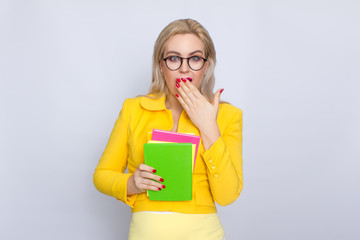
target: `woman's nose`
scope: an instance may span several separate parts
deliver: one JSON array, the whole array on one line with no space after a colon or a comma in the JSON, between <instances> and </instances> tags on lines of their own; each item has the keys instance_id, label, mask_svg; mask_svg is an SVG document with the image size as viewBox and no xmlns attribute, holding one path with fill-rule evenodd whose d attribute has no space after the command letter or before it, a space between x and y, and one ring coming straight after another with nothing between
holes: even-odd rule
<instances>
[{"instance_id":1,"label":"woman's nose","mask_svg":"<svg viewBox=\"0 0 360 240\"><path fill-rule=\"evenodd\" d=\"M190 66L189 68L188 61L185 59L184 59L180 68L179 67L179 72L184 73L189 72L190 70Z\"/></svg>"}]
</instances>

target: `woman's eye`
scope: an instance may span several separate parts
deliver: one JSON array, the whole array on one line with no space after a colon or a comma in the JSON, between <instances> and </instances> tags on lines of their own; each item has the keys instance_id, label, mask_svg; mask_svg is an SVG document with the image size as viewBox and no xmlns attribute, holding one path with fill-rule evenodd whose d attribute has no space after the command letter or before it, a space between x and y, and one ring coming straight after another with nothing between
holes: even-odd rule
<instances>
[{"instance_id":1,"label":"woman's eye","mask_svg":"<svg viewBox=\"0 0 360 240\"><path fill-rule=\"evenodd\" d=\"M201 59L201 58L197 56L192 56L191 59L191 61L195 61L194 62L202 60Z\"/></svg>"},{"instance_id":2,"label":"woman's eye","mask_svg":"<svg viewBox=\"0 0 360 240\"><path fill-rule=\"evenodd\" d=\"M177 56L170 56L169 59L171 62L176 62L180 60L181 59Z\"/></svg>"}]
</instances>

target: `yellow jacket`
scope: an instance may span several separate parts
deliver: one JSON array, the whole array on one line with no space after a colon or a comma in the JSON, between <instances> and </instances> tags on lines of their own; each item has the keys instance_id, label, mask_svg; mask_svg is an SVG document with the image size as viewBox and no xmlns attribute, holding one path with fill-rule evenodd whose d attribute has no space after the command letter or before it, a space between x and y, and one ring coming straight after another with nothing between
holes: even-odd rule
<instances>
[{"instance_id":1,"label":"yellow jacket","mask_svg":"<svg viewBox=\"0 0 360 240\"><path fill-rule=\"evenodd\" d=\"M93 178L94 184L100 192L114 197L132 207L132 212L143 211L170 211L184 213L212 213L216 212L214 201L223 206L230 204L238 198L243 187L242 160L242 111L227 103L220 103L217 121L221 136L209 149L205 151L201 139L193 175L193 196L191 201L152 201L143 193L127 197L127 182L140 163L144 163L143 144L149 140L149 134L154 128L170 131L173 125L172 112L165 107L165 96L155 99L143 96L125 100L122 109L111 133L110 138L95 171ZM201 134L183 110L179 120L178 132ZM128 174L124 172L128 166Z\"/></svg>"}]
</instances>

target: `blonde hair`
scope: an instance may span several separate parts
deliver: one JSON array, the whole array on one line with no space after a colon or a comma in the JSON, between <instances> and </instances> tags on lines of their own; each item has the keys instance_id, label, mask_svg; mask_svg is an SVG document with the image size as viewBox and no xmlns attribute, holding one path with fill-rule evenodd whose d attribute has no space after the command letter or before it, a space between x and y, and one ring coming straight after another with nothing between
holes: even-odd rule
<instances>
[{"instance_id":1,"label":"blonde hair","mask_svg":"<svg viewBox=\"0 0 360 240\"><path fill-rule=\"evenodd\" d=\"M169 91L164 78L161 72L160 66L160 62L163 61L163 57L165 46L166 41L173 36L177 34L193 34L200 38L204 44L205 50L205 57L209 63L208 67L199 89L202 94L211 102L214 96L213 90L215 82L214 70L216 62L216 54L214 45L212 40L207 30L199 23L195 20L191 19L181 19L172 22L169 24L162 30L157 39L154 46L153 63L152 82L150 87L149 94L153 94L157 95L164 94L168 95Z\"/></svg>"}]
</instances>

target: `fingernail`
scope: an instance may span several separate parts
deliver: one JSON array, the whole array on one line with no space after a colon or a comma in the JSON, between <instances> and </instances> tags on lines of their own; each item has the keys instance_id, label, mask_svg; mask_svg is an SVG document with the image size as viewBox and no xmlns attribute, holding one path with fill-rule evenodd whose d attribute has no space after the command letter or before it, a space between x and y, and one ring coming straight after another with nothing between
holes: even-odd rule
<instances>
[{"instance_id":1,"label":"fingernail","mask_svg":"<svg viewBox=\"0 0 360 240\"><path fill-rule=\"evenodd\" d=\"M154 173L156 173L156 170L154 169L151 171Z\"/></svg>"},{"instance_id":2,"label":"fingernail","mask_svg":"<svg viewBox=\"0 0 360 240\"><path fill-rule=\"evenodd\" d=\"M165 185L162 185L162 188L165 188Z\"/></svg>"},{"instance_id":3,"label":"fingernail","mask_svg":"<svg viewBox=\"0 0 360 240\"><path fill-rule=\"evenodd\" d=\"M159 192L161 189L162 188L158 188Z\"/></svg>"},{"instance_id":4,"label":"fingernail","mask_svg":"<svg viewBox=\"0 0 360 240\"><path fill-rule=\"evenodd\" d=\"M181 86L177 83L176 82L176 87L179 88Z\"/></svg>"},{"instance_id":5,"label":"fingernail","mask_svg":"<svg viewBox=\"0 0 360 240\"><path fill-rule=\"evenodd\" d=\"M189 78L185 78L188 79L190 81L192 81L192 78L188 77Z\"/></svg>"},{"instance_id":6,"label":"fingernail","mask_svg":"<svg viewBox=\"0 0 360 240\"><path fill-rule=\"evenodd\" d=\"M160 182L163 182L165 180L162 178L160 178Z\"/></svg>"},{"instance_id":7,"label":"fingernail","mask_svg":"<svg viewBox=\"0 0 360 240\"><path fill-rule=\"evenodd\" d=\"M175 80L180 83L182 81L178 78Z\"/></svg>"},{"instance_id":8,"label":"fingernail","mask_svg":"<svg viewBox=\"0 0 360 240\"><path fill-rule=\"evenodd\" d=\"M186 79L182 78L180 79L184 82L186 82Z\"/></svg>"},{"instance_id":9,"label":"fingernail","mask_svg":"<svg viewBox=\"0 0 360 240\"><path fill-rule=\"evenodd\" d=\"M220 92L221 93L225 90L223 89L221 89Z\"/></svg>"},{"instance_id":10,"label":"fingernail","mask_svg":"<svg viewBox=\"0 0 360 240\"><path fill-rule=\"evenodd\" d=\"M179 96L180 95L176 94L176 97L179 98Z\"/></svg>"}]
</instances>

